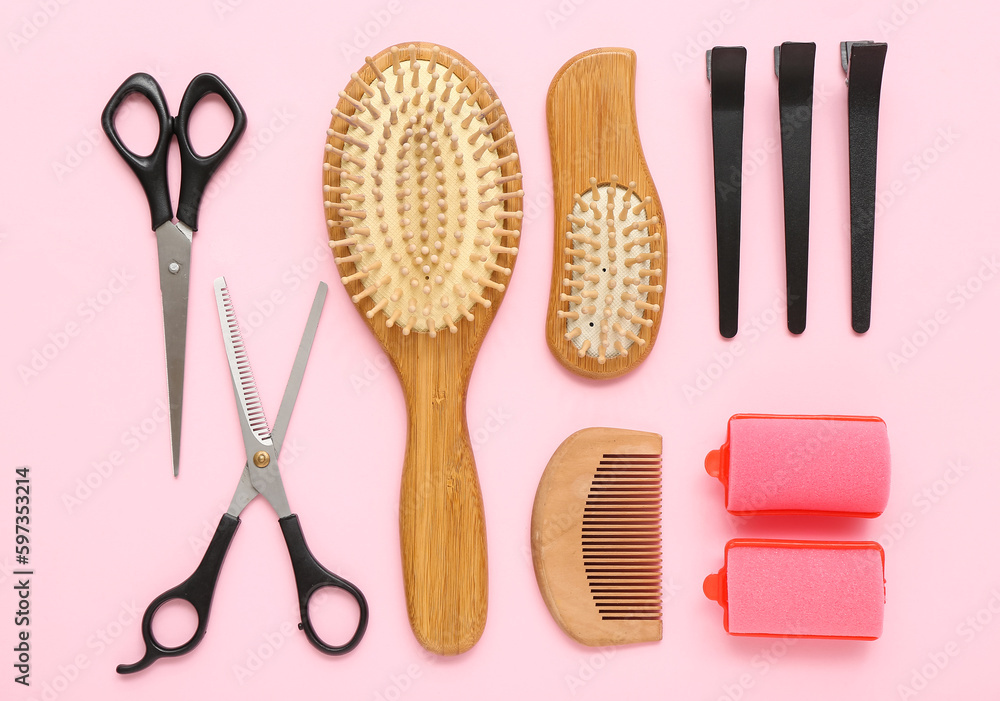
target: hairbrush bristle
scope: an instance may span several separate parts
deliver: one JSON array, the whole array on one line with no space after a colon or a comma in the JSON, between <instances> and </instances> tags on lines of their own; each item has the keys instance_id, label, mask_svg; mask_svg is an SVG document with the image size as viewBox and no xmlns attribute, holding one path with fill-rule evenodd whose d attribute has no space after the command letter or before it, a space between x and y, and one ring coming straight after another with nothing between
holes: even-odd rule
<instances>
[{"instance_id":1,"label":"hairbrush bristle","mask_svg":"<svg viewBox=\"0 0 1000 701\"><path fill-rule=\"evenodd\" d=\"M601 365L608 359L627 354L633 343L643 345L647 342L640 336L641 328L652 326L653 320L647 314L660 311L660 305L648 303L649 292L662 293L663 258L656 245L661 239L658 216L648 216L651 197L640 198L635 181L622 186L617 175L600 183L595 177L590 177L590 188L575 195L573 212L567 215L566 247L564 251L571 261L564 264L565 276L560 301L568 303L567 308L557 311L558 316L566 320L565 338L573 342L580 358L591 356Z\"/></svg>"},{"instance_id":2,"label":"hairbrush bristle","mask_svg":"<svg viewBox=\"0 0 1000 701\"><path fill-rule=\"evenodd\" d=\"M353 264L353 272L342 277L343 282L361 287L351 298L357 305L368 299L367 318L383 313L386 326L398 325L404 334L416 332L458 331L458 324L475 319L476 307L490 308L494 294L504 291L510 275L521 220L518 158L505 112L489 85L438 46L425 51L412 44L404 48L392 47L375 59L366 58L366 67L353 75L333 115L327 146L325 198L331 241L338 265Z\"/></svg>"}]
</instances>

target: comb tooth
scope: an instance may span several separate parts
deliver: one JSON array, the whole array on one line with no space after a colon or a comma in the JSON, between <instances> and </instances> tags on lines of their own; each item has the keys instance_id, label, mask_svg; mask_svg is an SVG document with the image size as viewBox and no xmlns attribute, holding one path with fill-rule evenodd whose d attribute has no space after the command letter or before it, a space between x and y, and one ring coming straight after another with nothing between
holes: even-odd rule
<instances>
[{"instance_id":1,"label":"comb tooth","mask_svg":"<svg viewBox=\"0 0 1000 701\"><path fill-rule=\"evenodd\" d=\"M591 483L584 510L582 550L588 585L597 612L604 621L628 621L659 620L662 612L661 585L660 500L660 455L605 454Z\"/></svg>"}]
</instances>

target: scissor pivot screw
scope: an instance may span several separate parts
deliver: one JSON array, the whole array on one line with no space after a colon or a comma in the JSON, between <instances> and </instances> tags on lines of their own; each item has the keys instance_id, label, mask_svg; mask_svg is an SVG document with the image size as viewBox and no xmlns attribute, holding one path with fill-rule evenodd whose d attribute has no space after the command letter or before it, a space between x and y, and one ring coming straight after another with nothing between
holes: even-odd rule
<instances>
[{"instance_id":1,"label":"scissor pivot screw","mask_svg":"<svg viewBox=\"0 0 1000 701\"><path fill-rule=\"evenodd\" d=\"M270 455L265 451L259 451L254 454L253 459L254 464L259 468L263 468L268 466L270 461Z\"/></svg>"},{"instance_id":2,"label":"scissor pivot screw","mask_svg":"<svg viewBox=\"0 0 1000 701\"><path fill-rule=\"evenodd\" d=\"M167 266L168 270L171 274L175 274L179 273L181 266L177 261L172 261Z\"/></svg>"}]
</instances>

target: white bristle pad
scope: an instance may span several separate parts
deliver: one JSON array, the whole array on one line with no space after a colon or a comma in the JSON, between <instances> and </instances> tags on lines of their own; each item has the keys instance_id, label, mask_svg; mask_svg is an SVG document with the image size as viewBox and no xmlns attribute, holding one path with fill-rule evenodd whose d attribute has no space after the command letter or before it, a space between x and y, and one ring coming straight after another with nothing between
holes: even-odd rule
<instances>
[{"instance_id":1,"label":"white bristle pad","mask_svg":"<svg viewBox=\"0 0 1000 701\"><path fill-rule=\"evenodd\" d=\"M516 152L501 157L498 145L509 142L505 114L473 71L460 78L460 66L449 69L442 54L435 59L419 59L413 46L393 51L393 62L381 71L384 82L376 75L369 84L352 75L353 82L362 85L361 99L346 98L353 106L353 113L333 113L348 123L344 133L330 132L327 167L340 162L340 187L328 188L326 200L337 261L353 261L356 272L343 278L345 283L359 279L364 289L353 297L356 303L369 296L374 306L367 315L384 314L387 325L397 324L408 332L456 331L463 318L472 320L476 305L491 306L484 294L488 287L503 292L511 270L497 263L499 255L515 256L520 211L506 211L505 202L521 197Z\"/></svg>"},{"instance_id":2,"label":"white bristle pad","mask_svg":"<svg viewBox=\"0 0 1000 701\"><path fill-rule=\"evenodd\" d=\"M638 196L632 182L628 187L619 184L616 175L602 185L591 177L591 187L576 196L573 211L567 218L566 245L573 262L565 264L562 301L569 301L569 310L557 313L566 320L566 336L578 350L578 355L597 358L601 361L626 354L633 343L645 343L640 337L641 325L652 325L649 313L659 311L659 305L650 305L647 301L650 288L659 289L657 282L663 271L659 251L651 251L651 243L659 240L658 217L648 217L645 201Z\"/></svg>"}]
</instances>

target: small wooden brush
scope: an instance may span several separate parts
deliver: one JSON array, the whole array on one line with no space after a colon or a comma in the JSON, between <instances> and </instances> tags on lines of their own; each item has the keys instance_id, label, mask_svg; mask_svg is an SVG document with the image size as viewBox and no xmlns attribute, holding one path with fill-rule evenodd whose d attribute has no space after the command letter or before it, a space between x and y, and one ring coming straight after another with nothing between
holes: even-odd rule
<instances>
[{"instance_id":1,"label":"small wooden brush","mask_svg":"<svg viewBox=\"0 0 1000 701\"><path fill-rule=\"evenodd\" d=\"M324 201L335 260L351 298L393 363L403 386L409 418L400 499L400 530L403 571L411 628L423 647L438 654L459 654L474 645L484 630L487 607L487 553L483 503L466 421L465 399L474 362L511 276L522 214L519 163L513 135L500 100L472 64L451 49L422 43L389 48L367 59L342 92L329 129L324 168Z\"/></svg>"},{"instance_id":2,"label":"small wooden brush","mask_svg":"<svg viewBox=\"0 0 1000 701\"><path fill-rule=\"evenodd\" d=\"M572 638L585 645L602 646L661 640L661 534L660 527L662 438L658 434L611 428L591 428L575 432L560 445L547 465L538 486L532 514L531 535L533 563L539 588L547 607L559 626Z\"/></svg>"},{"instance_id":3,"label":"small wooden brush","mask_svg":"<svg viewBox=\"0 0 1000 701\"><path fill-rule=\"evenodd\" d=\"M654 344L660 322L667 258L662 209L642 152L637 125L634 100L636 56L630 49L609 48L588 51L571 59L554 77L548 93L547 110L554 186L555 236L552 279L546 329L550 350L566 368L590 378L605 378L619 376L641 363Z\"/></svg>"}]
</instances>

